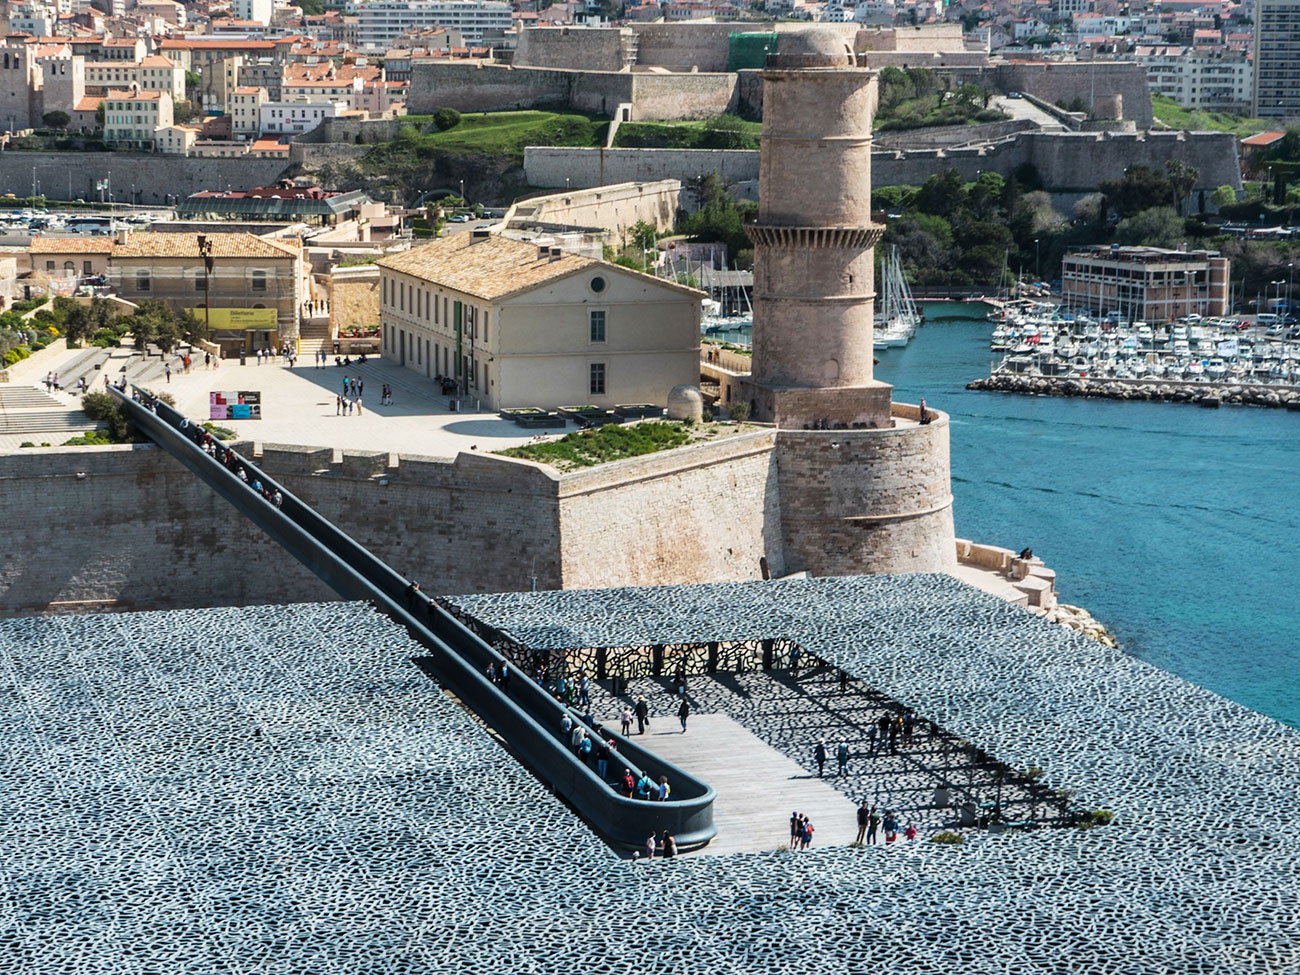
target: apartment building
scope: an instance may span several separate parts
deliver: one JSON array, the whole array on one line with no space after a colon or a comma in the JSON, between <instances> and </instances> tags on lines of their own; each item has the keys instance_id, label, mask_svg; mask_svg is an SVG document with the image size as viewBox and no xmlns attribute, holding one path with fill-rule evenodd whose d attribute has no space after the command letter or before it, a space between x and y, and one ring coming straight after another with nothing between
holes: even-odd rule
<instances>
[{"instance_id":1,"label":"apartment building","mask_svg":"<svg viewBox=\"0 0 1300 975\"><path fill-rule=\"evenodd\" d=\"M1255 72L1252 113L1255 117L1290 119L1300 119L1300 0L1257 0L1254 38Z\"/></svg>"},{"instance_id":2,"label":"apartment building","mask_svg":"<svg viewBox=\"0 0 1300 975\"><path fill-rule=\"evenodd\" d=\"M180 64L167 57L159 55L148 55L136 63L119 60L85 62L85 86L89 94L102 96L110 89L128 90L133 85L143 90L154 90L166 92L174 99L180 100L185 98L185 70Z\"/></svg>"},{"instance_id":3,"label":"apartment building","mask_svg":"<svg viewBox=\"0 0 1300 975\"><path fill-rule=\"evenodd\" d=\"M512 27L512 8L508 3L491 0L371 0L358 8L359 21L358 38L362 47L367 50L382 51L409 29L448 27L459 31L468 43L483 40L485 32L504 32Z\"/></svg>"},{"instance_id":4,"label":"apartment building","mask_svg":"<svg viewBox=\"0 0 1300 975\"><path fill-rule=\"evenodd\" d=\"M235 88L231 93L228 102L228 114L231 119L232 136L236 139L257 137L261 130L261 107L269 101L266 88L249 86Z\"/></svg>"},{"instance_id":5,"label":"apartment building","mask_svg":"<svg viewBox=\"0 0 1300 975\"><path fill-rule=\"evenodd\" d=\"M325 101L268 101L259 106L259 132L268 135L298 134L313 130L326 118L334 118L348 109L344 104Z\"/></svg>"},{"instance_id":6,"label":"apartment building","mask_svg":"<svg viewBox=\"0 0 1300 975\"><path fill-rule=\"evenodd\" d=\"M1170 98L1184 106L1215 111L1250 111L1254 75L1251 58L1247 53L1222 49L1189 48L1180 46L1140 46L1124 59L1137 61L1146 67L1151 90Z\"/></svg>"},{"instance_id":7,"label":"apartment building","mask_svg":"<svg viewBox=\"0 0 1300 975\"><path fill-rule=\"evenodd\" d=\"M133 89L129 90L109 90L104 101L104 140L107 144L130 148L150 150L155 149L156 131L161 127L170 126L174 123L172 99L163 92Z\"/></svg>"}]
</instances>

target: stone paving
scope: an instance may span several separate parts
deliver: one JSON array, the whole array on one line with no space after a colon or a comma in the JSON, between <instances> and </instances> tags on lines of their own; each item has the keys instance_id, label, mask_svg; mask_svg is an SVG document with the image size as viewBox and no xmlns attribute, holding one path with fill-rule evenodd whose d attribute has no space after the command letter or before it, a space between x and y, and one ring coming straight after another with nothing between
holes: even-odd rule
<instances>
[{"instance_id":1,"label":"stone paving","mask_svg":"<svg viewBox=\"0 0 1300 975\"><path fill-rule=\"evenodd\" d=\"M696 715L724 714L796 764L806 779L818 778L815 744L824 742L828 756L821 779L856 804L862 800L897 813L901 827L914 822L923 838L940 831L962 829L957 804L970 800L978 805L999 802L1008 821L1056 826L1062 815L1047 789L1034 790L1008 773L1000 780L993 762L975 759L951 734L931 734L927 726L917 728L910 741L898 741L896 754L867 730L880 715L900 713L898 705L859 680L850 680L842 692L837 670L805 667L797 674L785 669L768 672L695 676L688 680L688 695ZM616 699L601 684L592 685L593 714L617 728L619 708L644 694L651 709L653 732L646 746L656 748L663 727L677 728L677 700L667 679L646 678L629 681L627 695ZM779 833L790 810L769 810L764 838ZM841 775L835 757L836 746L842 742L849 746L850 759ZM952 794L947 806L935 806L935 788L948 785ZM712 783L705 769L684 764L666 751L663 756ZM758 838L751 849L772 849L775 845ZM739 841L719 836L729 850ZM850 807L845 824L854 824L854 810ZM749 755L740 764L750 765Z\"/></svg>"},{"instance_id":2,"label":"stone paving","mask_svg":"<svg viewBox=\"0 0 1300 975\"><path fill-rule=\"evenodd\" d=\"M474 412L474 399L461 400L462 410L451 412L448 399L434 390L432 382L379 356L368 356L365 364L345 368L332 365L315 369L309 357L300 358L296 367L290 370L277 359L259 366L253 358L241 367L237 360L222 359L220 369L204 370L201 357L188 375L173 373L171 383L156 381L151 388L174 395L178 407L190 417L208 417L208 393L214 390L258 390L264 395L261 421L228 421L221 424L236 430L240 438L265 443L277 443L446 457L474 449L487 452L536 440L540 431L528 431L489 412ZM364 380L361 415L337 416L336 398L344 376ZM386 381L395 387L394 406L379 406L381 386ZM547 435L564 435L563 429Z\"/></svg>"},{"instance_id":3,"label":"stone paving","mask_svg":"<svg viewBox=\"0 0 1300 975\"><path fill-rule=\"evenodd\" d=\"M409 662L419 651L400 630L356 603L0 621L0 956L17 975L187 973L451 973L480 972L855 975L864 972L1121 975L1300 972L1295 796L1300 779L1300 737L1294 730L939 576L514 595L479 603L526 631L573 637L578 624L633 644L676 630L681 640L744 631L798 636L804 645L1015 761L1039 760L1053 777L1114 803L1114 826L971 836L958 848L928 842L631 862L618 859Z\"/></svg>"}]
</instances>

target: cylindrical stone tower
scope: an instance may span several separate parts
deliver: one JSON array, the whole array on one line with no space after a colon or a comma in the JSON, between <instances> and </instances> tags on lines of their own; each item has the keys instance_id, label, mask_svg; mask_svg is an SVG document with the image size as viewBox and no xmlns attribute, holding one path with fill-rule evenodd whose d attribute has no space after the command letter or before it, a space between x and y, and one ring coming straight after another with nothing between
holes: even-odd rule
<instances>
[{"instance_id":1,"label":"cylindrical stone tower","mask_svg":"<svg viewBox=\"0 0 1300 975\"><path fill-rule=\"evenodd\" d=\"M858 67L845 39L835 31L813 30L782 35L780 52L762 74L764 125L761 139L759 220L746 229L754 246L753 383L768 395L756 397L757 415L786 427L825 421L872 427L889 425L889 386L873 382L874 246L884 229L870 221L872 121L877 91L875 73Z\"/></svg>"},{"instance_id":2,"label":"cylindrical stone tower","mask_svg":"<svg viewBox=\"0 0 1300 975\"><path fill-rule=\"evenodd\" d=\"M780 560L786 572L806 570L816 575L952 570L955 564L946 415L891 402L891 386L873 379L874 247L884 229L870 221L872 122L877 91L875 72L857 67L854 54L838 30L821 28L780 34L779 51L764 71L759 220L747 229L754 246L754 320L752 372L748 382L754 417L775 422L782 536Z\"/></svg>"}]
</instances>

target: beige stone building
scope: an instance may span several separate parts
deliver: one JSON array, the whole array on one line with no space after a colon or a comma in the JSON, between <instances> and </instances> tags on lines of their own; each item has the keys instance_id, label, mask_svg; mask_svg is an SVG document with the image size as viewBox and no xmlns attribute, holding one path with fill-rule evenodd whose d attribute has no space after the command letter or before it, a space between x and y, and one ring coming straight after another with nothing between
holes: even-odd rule
<instances>
[{"instance_id":1,"label":"beige stone building","mask_svg":"<svg viewBox=\"0 0 1300 975\"><path fill-rule=\"evenodd\" d=\"M124 234L111 246L107 274L116 293L129 301L163 300L176 310L189 310L210 324L212 338L229 354L292 342L298 338L299 308L307 290L301 246L295 241L268 241L248 233L212 234L166 233Z\"/></svg>"},{"instance_id":2,"label":"beige stone building","mask_svg":"<svg viewBox=\"0 0 1300 975\"><path fill-rule=\"evenodd\" d=\"M113 238L89 236L55 237L38 236L28 244L28 270L51 276L66 276L77 278L106 275L108 267L108 257L113 245Z\"/></svg>"},{"instance_id":3,"label":"beige stone building","mask_svg":"<svg viewBox=\"0 0 1300 975\"><path fill-rule=\"evenodd\" d=\"M237 139L254 139L259 133L261 107L268 99L266 89L258 86L242 86L232 89L228 102L228 113L231 118L232 136Z\"/></svg>"},{"instance_id":4,"label":"beige stone building","mask_svg":"<svg viewBox=\"0 0 1300 975\"><path fill-rule=\"evenodd\" d=\"M438 240L379 261L382 352L422 375L454 378L463 394L480 400L486 409L665 402L673 385L698 382L701 292L608 263L477 231Z\"/></svg>"},{"instance_id":5,"label":"beige stone building","mask_svg":"<svg viewBox=\"0 0 1300 975\"><path fill-rule=\"evenodd\" d=\"M143 90L133 88L129 90L109 90L104 102L104 141L108 144L140 149L154 149L156 129L173 125L173 100L163 92Z\"/></svg>"}]
</instances>

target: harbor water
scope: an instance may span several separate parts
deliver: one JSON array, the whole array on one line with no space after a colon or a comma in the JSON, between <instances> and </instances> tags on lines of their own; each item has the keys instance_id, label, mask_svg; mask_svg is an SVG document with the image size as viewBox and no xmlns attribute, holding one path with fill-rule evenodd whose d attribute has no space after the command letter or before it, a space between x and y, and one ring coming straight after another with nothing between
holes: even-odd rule
<instances>
[{"instance_id":1,"label":"harbor water","mask_svg":"<svg viewBox=\"0 0 1300 975\"><path fill-rule=\"evenodd\" d=\"M1083 606L1112 630L1128 652L1239 702L1300 728L1300 600L1291 586L1300 561L1300 414L1245 407L1204 410L1176 404L1040 397L967 391L964 384L990 373L990 328L981 305L921 301L927 323L906 347L878 351L877 377L896 386L895 399L915 403L920 398L949 414L957 535L1018 550L1028 546L1057 572L1061 601Z\"/></svg>"}]
</instances>

